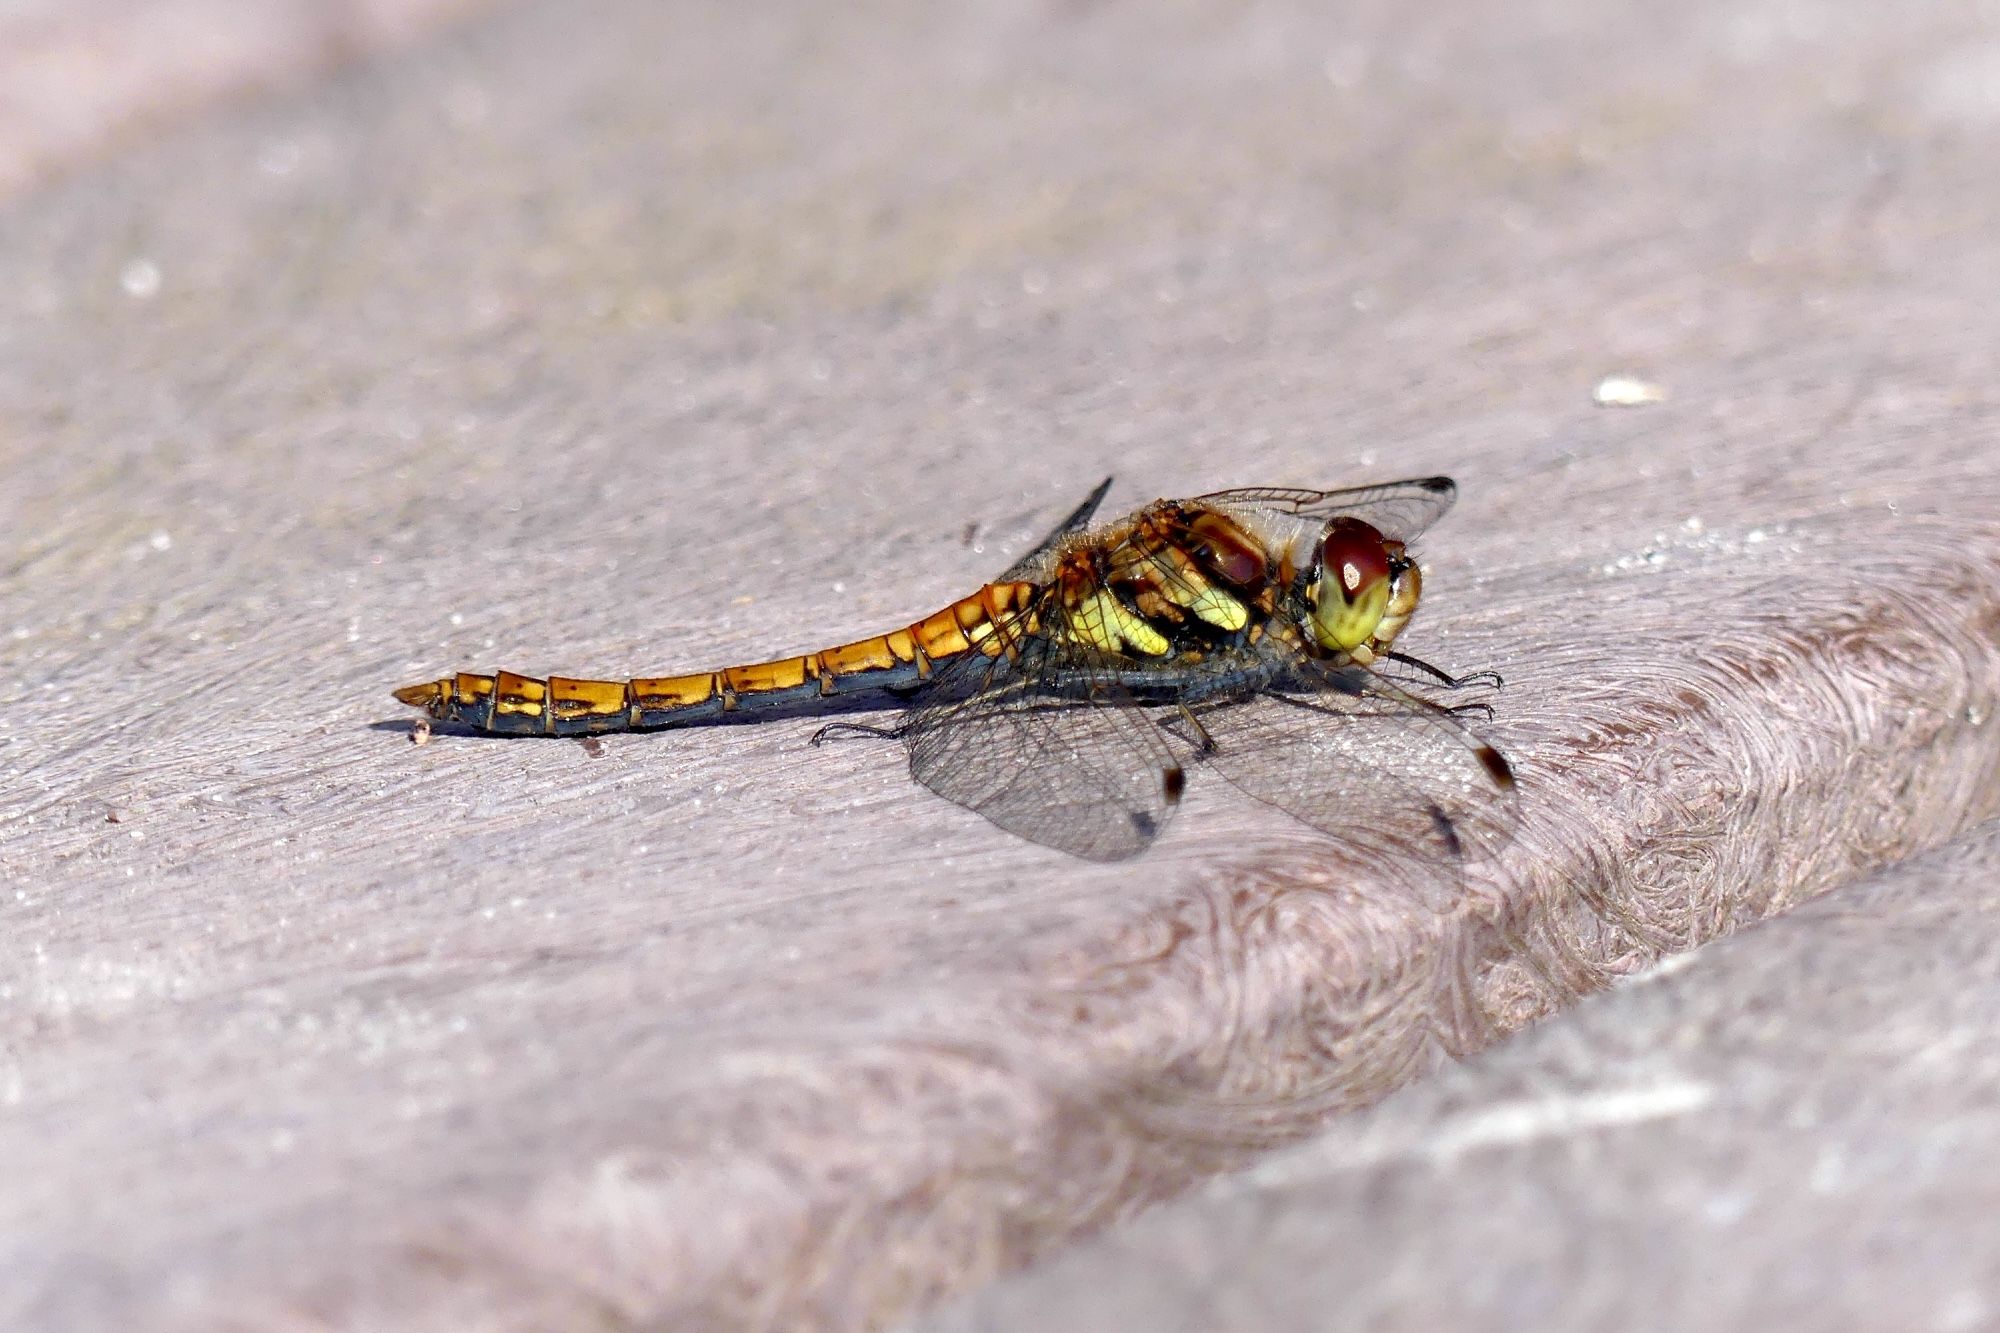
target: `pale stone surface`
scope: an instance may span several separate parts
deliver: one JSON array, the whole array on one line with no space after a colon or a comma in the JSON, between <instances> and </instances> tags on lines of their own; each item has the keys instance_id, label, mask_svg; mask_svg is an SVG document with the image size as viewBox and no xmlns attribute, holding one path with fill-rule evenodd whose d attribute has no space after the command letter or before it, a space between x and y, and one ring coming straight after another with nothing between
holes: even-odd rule
<instances>
[{"instance_id":1,"label":"pale stone surface","mask_svg":"<svg viewBox=\"0 0 2000 1333\"><path fill-rule=\"evenodd\" d=\"M167 139L0 214L0 969L4 983L0 1324L412 1328L865 1326L911 1312L1250 1157L1650 962L1950 839L1996 805L2000 576L1994 134L1978 93L1979 7L1526 4L994 9L660 6L528 6L448 44ZM1088 868L1014 841L912 786L890 746L805 747L809 719L575 744L448 737L410 747L387 689L455 668L648 673L806 648L905 622L969 591L1108 471L1116 504L1243 483L1329 484L1454 472L1467 498L1426 543L1431 592L1408 646L1511 681L1490 731L1526 776L1521 837L1438 917L1396 891L1408 866L1369 864L1206 781L1146 861ZM1621 373L1661 386L1663 403L1610 411L1592 389Z\"/></svg>"},{"instance_id":2,"label":"pale stone surface","mask_svg":"<svg viewBox=\"0 0 2000 1333\"><path fill-rule=\"evenodd\" d=\"M1256 1330L1604 1329L1973 1330L2000 1321L2000 1242L1989 1207L2000 1171L2000 1065L1994 1058L2000 985L2000 826L1655 970L1537 1030L1340 1123L1309 1145L1277 1156L925 1322L928 1333L992 1330Z\"/></svg>"},{"instance_id":3,"label":"pale stone surface","mask_svg":"<svg viewBox=\"0 0 2000 1333\"><path fill-rule=\"evenodd\" d=\"M297 85L348 62L418 39L480 7L481 0L10 0L0 6L0 198L76 166L121 141L135 142L167 123L206 109L225 99Z\"/></svg>"}]
</instances>

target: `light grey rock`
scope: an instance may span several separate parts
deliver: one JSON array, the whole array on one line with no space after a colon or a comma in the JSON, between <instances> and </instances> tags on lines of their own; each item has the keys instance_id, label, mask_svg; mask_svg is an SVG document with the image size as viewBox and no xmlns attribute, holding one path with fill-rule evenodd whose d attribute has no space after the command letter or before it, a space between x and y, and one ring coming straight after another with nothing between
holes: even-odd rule
<instances>
[{"instance_id":1,"label":"light grey rock","mask_svg":"<svg viewBox=\"0 0 2000 1333\"><path fill-rule=\"evenodd\" d=\"M442 46L165 138L0 215L0 1179L0 1325L399 1328L861 1327L893 1321L1286 1142L1626 974L1946 841L1995 809L2000 626L1993 135L1978 93L1979 8L1699 4L992 8L654 5L528 5ZM809 719L573 744L443 737L413 748L388 688L458 668L644 674L796 651L906 622L977 587L1107 472L1118 504L1242 483L1341 484L1445 470L1466 498L1426 542L1430 592L1408 647L1510 679L1491 731L1525 776L1520 837L1434 916L1378 866L1205 782L1147 860L1090 868L1016 842L912 785L893 746L806 747ZM1607 410L1592 391L1615 373L1661 385L1663 403Z\"/></svg>"},{"instance_id":2,"label":"light grey rock","mask_svg":"<svg viewBox=\"0 0 2000 1333\"><path fill-rule=\"evenodd\" d=\"M936 1333L977 1330L1614 1329L1954 1330L1989 1327L2000 1314L2000 1243L1990 1222L1993 1182L2000 1177L2000 1065L1992 1056L2000 991L2000 826L1654 970L1534 1031L1337 1124L1310 1144L1275 1156L923 1323Z\"/></svg>"}]
</instances>

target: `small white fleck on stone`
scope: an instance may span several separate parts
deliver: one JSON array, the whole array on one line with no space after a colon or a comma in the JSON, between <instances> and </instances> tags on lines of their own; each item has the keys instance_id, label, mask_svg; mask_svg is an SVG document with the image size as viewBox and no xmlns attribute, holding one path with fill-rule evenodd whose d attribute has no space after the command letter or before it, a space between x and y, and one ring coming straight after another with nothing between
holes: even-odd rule
<instances>
[{"instance_id":1,"label":"small white fleck on stone","mask_svg":"<svg viewBox=\"0 0 2000 1333\"><path fill-rule=\"evenodd\" d=\"M298 166L302 156L300 146L294 142L283 140L275 140L265 145L258 153L258 166L265 174L280 177L288 175Z\"/></svg>"},{"instance_id":2,"label":"small white fleck on stone","mask_svg":"<svg viewBox=\"0 0 2000 1333\"><path fill-rule=\"evenodd\" d=\"M1944 1297L1939 1306L1935 1327L1948 1333L1979 1328L1989 1323L1990 1309L1985 1298L1975 1289L1961 1289Z\"/></svg>"},{"instance_id":3,"label":"small white fleck on stone","mask_svg":"<svg viewBox=\"0 0 2000 1333\"><path fill-rule=\"evenodd\" d=\"M172 548L172 538L170 533L164 530L157 530L148 537L148 544L155 552L165 552Z\"/></svg>"},{"instance_id":4,"label":"small white fleck on stone","mask_svg":"<svg viewBox=\"0 0 2000 1333\"><path fill-rule=\"evenodd\" d=\"M150 299L158 294L162 281L162 273L158 266L149 259L135 258L125 263L120 273L120 285L129 297L140 300Z\"/></svg>"},{"instance_id":5,"label":"small white fleck on stone","mask_svg":"<svg viewBox=\"0 0 2000 1333\"><path fill-rule=\"evenodd\" d=\"M1707 1221L1718 1227L1729 1227L1741 1221L1749 1212L1752 1200L1746 1191L1722 1191L1710 1197L1703 1205L1701 1210Z\"/></svg>"},{"instance_id":6,"label":"small white fleck on stone","mask_svg":"<svg viewBox=\"0 0 2000 1333\"><path fill-rule=\"evenodd\" d=\"M1656 383L1630 375L1611 375L1600 379L1593 390L1593 400L1596 405L1606 407L1633 407L1662 403L1666 396L1664 389Z\"/></svg>"}]
</instances>

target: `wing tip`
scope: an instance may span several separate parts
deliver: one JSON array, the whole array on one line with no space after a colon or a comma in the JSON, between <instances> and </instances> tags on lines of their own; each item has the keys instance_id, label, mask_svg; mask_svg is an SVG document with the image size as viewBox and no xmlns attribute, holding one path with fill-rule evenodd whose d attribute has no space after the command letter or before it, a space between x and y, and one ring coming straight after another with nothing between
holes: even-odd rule
<instances>
[{"instance_id":1,"label":"wing tip","mask_svg":"<svg viewBox=\"0 0 2000 1333\"><path fill-rule=\"evenodd\" d=\"M1500 751L1490 745L1482 745L1478 752L1478 758L1496 785L1504 790L1512 790L1516 785L1516 778L1511 764Z\"/></svg>"},{"instance_id":2,"label":"wing tip","mask_svg":"<svg viewBox=\"0 0 2000 1333\"><path fill-rule=\"evenodd\" d=\"M1455 862L1464 859L1465 849L1454 822L1446 811L1439 805L1432 803L1427 806L1434 830L1445 848L1448 858Z\"/></svg>"}]
</instances>

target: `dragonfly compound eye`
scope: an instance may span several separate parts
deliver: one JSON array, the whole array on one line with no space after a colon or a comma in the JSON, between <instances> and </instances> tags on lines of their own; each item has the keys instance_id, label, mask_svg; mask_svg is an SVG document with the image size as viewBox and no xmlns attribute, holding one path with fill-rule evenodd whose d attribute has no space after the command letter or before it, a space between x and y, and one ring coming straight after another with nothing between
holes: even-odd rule
<instances>
[{"instance_id":1,"label":"dragonfly compound eye","mask_svg":"<svg viewBox=\"0 0 2000 1333\"><path fill-rule=\"evenodd\" d=\"M1319 563L1311 590L1313 631L1322 647L1351 653L1371 640L1389 608L1392 585L1390 554L1382 534L1369 524L1348 516L1331 520L1320 542Z\"/></svg>"},{"instance_id":2,"label":"dragonfly compound eye","mask_svg":"<svg viewBox=\"0 0 2000 1333\"><path fill-rule=\"evenodd\" d=\"M1399 634L1413 614L1421 597L1422 581L1420 568L1405 556L1400 543L1390 543L1390 591L1385 612L1374 632L1371 646L1379 652Z\"/></svg>"}]
</instances>

